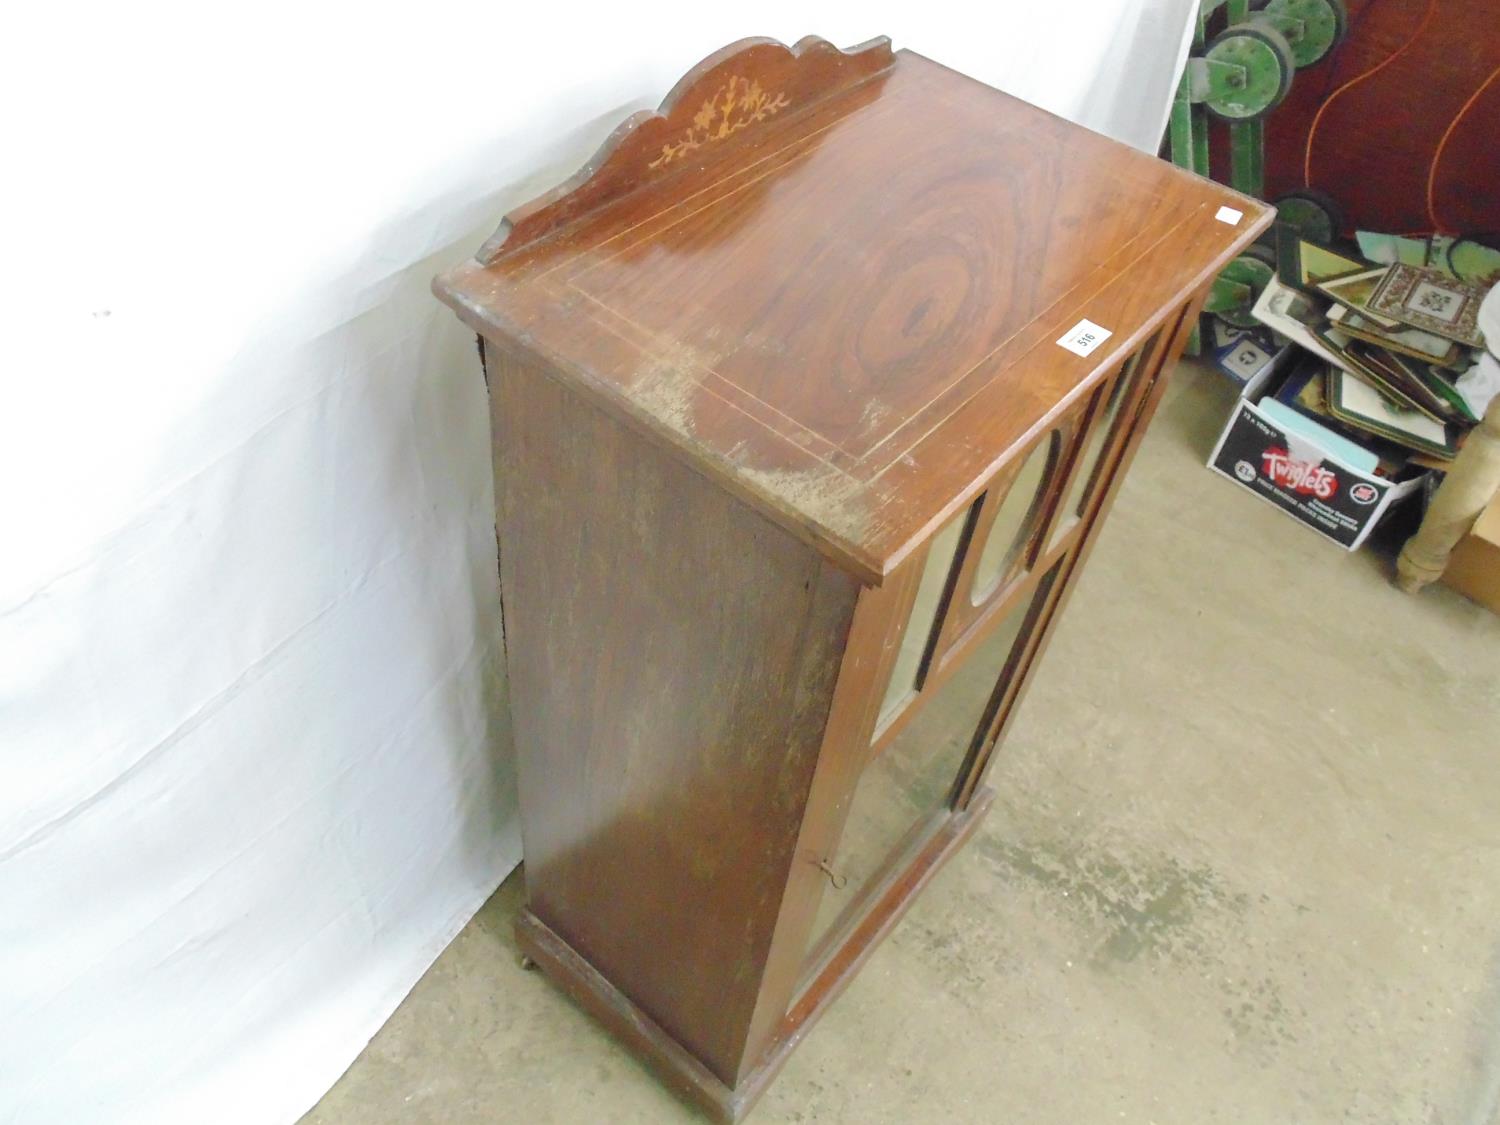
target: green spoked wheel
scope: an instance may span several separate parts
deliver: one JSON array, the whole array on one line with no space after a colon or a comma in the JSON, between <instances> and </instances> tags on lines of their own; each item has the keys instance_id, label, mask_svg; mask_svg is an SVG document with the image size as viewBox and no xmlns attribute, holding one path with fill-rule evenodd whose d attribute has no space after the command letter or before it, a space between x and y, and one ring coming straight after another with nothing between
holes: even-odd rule
<instances>
[{"instance_id":1,"label":"green spoked wheel","mask_svg":"<svg viewBox=\"0 0 1500 1125\"><path fill-rule=\"evenodd\" d=\"M1205 103L1208 110L1221 118L1231 121L1253 120L1268 112L1283 100L1289 90L1296 66L1290 45L1281 33L1268 24L1251 21L1228 27L1213 39L1205 53L1208 60L1240 68L1244 75L1243 80L1210 96Z\"/></svg>"},{"instance_id":2,"label":"green spoked wheel","mask_svg":"<svg viewBox=\"0 0 1500 1125\"><path fill-rule=\"evenodd\" d=\"M1307 240L1325 244L1331 243L1344 228L1344 217L1341 209L1331 196L1316 189L1302 188L1287 193L1274 200L1277 211L1277 224L1291 229Z\"/></svg>"},{"instance_id":3,"label":"green spoked wheel","mask_svg":"<svg viewBox=\"0 0 1500 1125\"><path fill-rule=\"evenodd\" d=\"M1299 21L1302 25L1302 35L1288 38L1295 64L1299 68L1305 68L1321 60L1348 34L1348 15L1344 0L1262 0L1252 6L1265 14L1282 19Z\"/></svg>"},{"instance_id":4,"label":"green spoked wheel","mask_svg":"<svg viewBox=\"0 0 1500 1125\"><path fill-rule=\"evenodd\" d=\"M1215 314L1226 323L1238 328L1252 328L1259 324L1252 312L1253 305L1274 275L1274 253L1267 248L1259 245L1254 245L1230 262L1218 275L1222 279L1249 287L1250 299L1233 307L1215 309Z\"/></svg>"}]
</instances>

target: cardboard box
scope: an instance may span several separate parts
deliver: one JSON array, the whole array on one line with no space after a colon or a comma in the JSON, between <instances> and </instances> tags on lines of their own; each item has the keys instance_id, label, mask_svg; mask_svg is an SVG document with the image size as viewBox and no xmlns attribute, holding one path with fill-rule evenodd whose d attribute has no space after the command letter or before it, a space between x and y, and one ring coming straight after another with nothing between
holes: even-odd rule
<instances>
[{"instance_id":1,"label":"cardboard box","mask_svg":"<svg viewBox=\"0 0 1500 1125\"><path fill-rule=\"evenodd\" d=\"M1241 394L1208 461L1208 466L1349 551L1358 548L1394 503L1420 489L1425 473L1399 483L1354 468L1314 441L1281 428L1256 403L1285 364L1277 362L1251 381Z\"/></svg>"},{"instance_id":2,"label":"cardboard box","mask_svg":"<svg viewBox=\"0 0 1500 1125\"><path fill-rule=\"evenodd\" d=\"M1500 614L1500 496L1496 496L1480 515L1471 530L1454 549L1442 579L1445 584L1495 613Z\"/></svg>"},{"instance_id":3,"label":"cardboard box","mask_svg":"<svg viewBox=\"0 0 1500 1125\"><path fill-rule=\"evenodd\" d=\"M1241 388L1260 379L1269 368L1284 361L1284 354L1291 346L1290 341L1263 325L1248 329L1233 327L1214 318L1209 328L1213 359L1217 370Z\"/></svg>"}]
</instances>

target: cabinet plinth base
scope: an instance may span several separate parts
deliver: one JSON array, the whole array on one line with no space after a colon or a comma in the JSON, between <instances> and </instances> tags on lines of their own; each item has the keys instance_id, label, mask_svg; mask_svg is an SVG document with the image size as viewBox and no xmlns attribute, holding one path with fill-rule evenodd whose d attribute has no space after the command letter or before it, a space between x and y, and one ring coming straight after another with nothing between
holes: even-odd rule
<instances>
[{"instance_id":1,"label":"cabinet plinth base","mask_svg":"<svg viewBox=\"0 0 1500 1125\"><path fill-rule=\"evenodd\" d=\"M829 957L788 1014L775 1039L758 1064L749 1069L737 1087L728 1086L651 1019L528 908L523 906L516 921L516 936L522 952L573 999L657 1071L674 1091L721 1122L738 1123L750 1110L811 1027L850 982L876 946L891 931L933 875L968 840L993 801L993 791L983 787L966 809L953 813L895 878L889 881L835 953Z\"/></svg>"}]
</instances>

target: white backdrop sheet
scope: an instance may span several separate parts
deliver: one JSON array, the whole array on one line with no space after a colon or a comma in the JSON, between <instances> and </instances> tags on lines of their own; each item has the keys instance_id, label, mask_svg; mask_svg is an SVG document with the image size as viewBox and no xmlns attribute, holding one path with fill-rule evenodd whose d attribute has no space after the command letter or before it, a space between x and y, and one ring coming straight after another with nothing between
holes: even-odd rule
<instances>
[{"instance_id":1,"label":"white backdrop sheet","mask_svg":"<svg viewBox=\"0 0 1500 1125\"><path fill-rule=\"evenodd\" d=\"M1051 6L761 3L752 10L665 5L554 9L440 0L414 8L371 5L72 7L22 16L1 84L15 115L4 128L30 175L9 189L7 306L22 332L0 414L0 492L8 530L0 576L0 1122L273 1122L294 1120L335 1080L438 953L520 859L503 680L485 397L471 338L427 293L430 275L474 250L506 209L571 172L626 113L654 102L702 55L748 33L793 40L813 31L845 46L879 34L1146 150L1160 137L1195 0L1061 0Z\"/></svg>"}]
</instances>

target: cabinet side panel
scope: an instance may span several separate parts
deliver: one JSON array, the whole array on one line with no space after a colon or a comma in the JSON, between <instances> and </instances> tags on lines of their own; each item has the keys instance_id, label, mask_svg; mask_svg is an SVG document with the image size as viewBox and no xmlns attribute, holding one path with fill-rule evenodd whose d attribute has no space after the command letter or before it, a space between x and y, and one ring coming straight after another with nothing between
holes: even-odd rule
<instances>
[{"instance_id":1,"label":"cabinet side panel","mask_svg":"<svg viewBox=\"0 0 1500 1125\"><path fill-rule=\"evenodd\" d=\"M489 347L508 664L519 762L527 889L531 911L712 1071L731 1084L740 1066L856 600L857 584L772 523L545 375Z\"/></svg>"}]
</instances>

